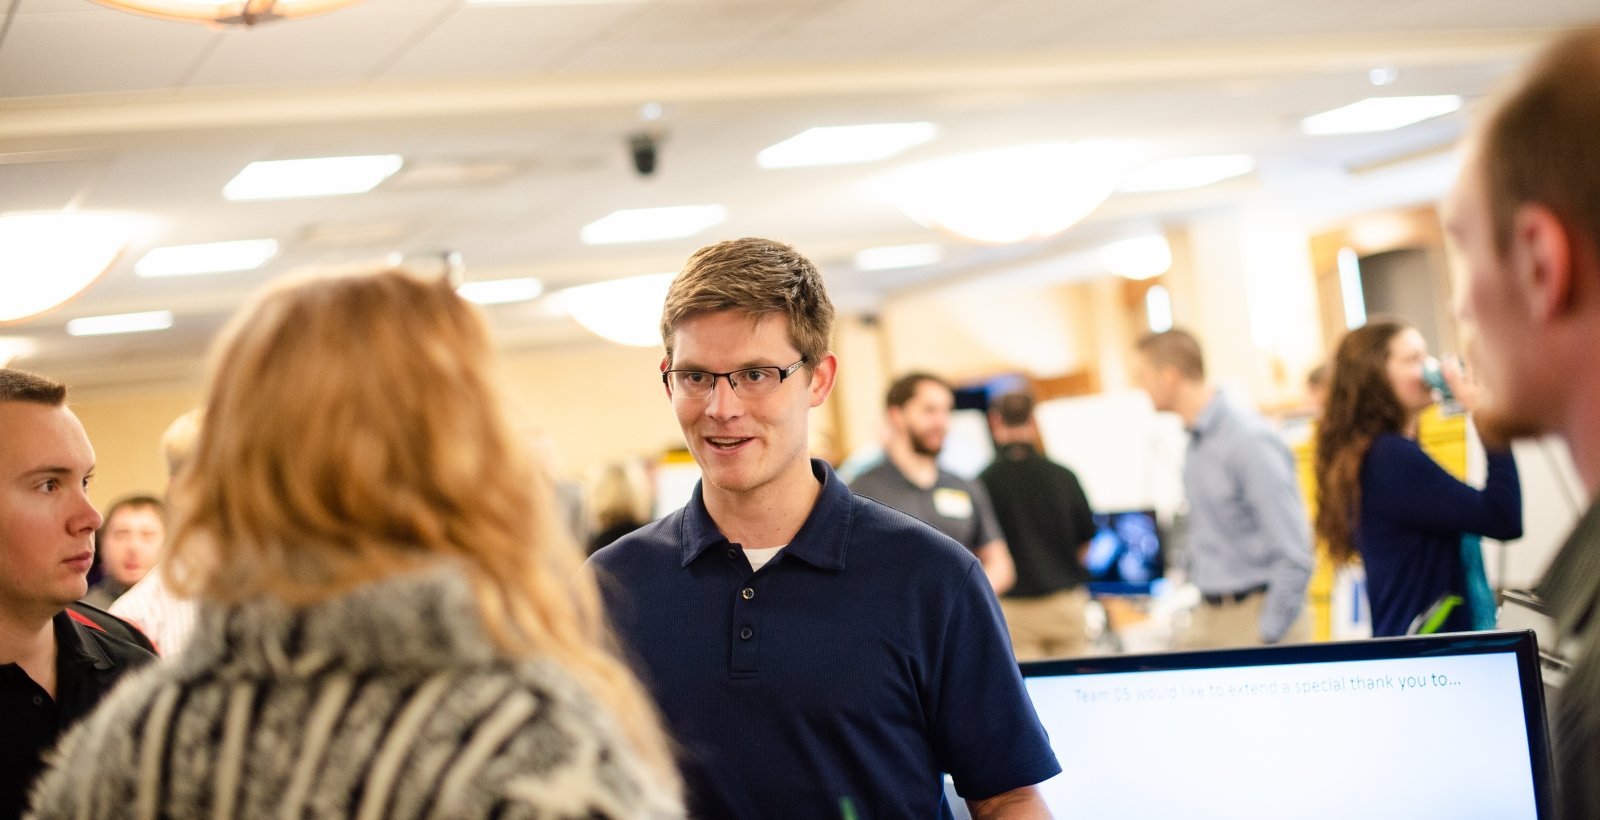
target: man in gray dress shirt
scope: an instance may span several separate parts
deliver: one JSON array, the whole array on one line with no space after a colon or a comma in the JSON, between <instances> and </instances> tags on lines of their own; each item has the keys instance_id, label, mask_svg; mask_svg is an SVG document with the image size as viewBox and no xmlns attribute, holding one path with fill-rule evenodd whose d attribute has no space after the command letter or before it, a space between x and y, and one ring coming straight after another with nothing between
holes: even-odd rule
<instances>
[{"instance_id":1,"label":"man in gray dress shirt","mask_svg":"<svg viewBox=\"0 0 1600 820\"><path fill-rule=\"evenodd\" d=\"M1202 350L1194 336L1179 329L1145 336L1136 344L1135 377L1158 411L1178 413L1190 434L1183 476L1189 507L1189 580L1200 588L1203 597L1179 643L1184 649L1307 641L1310 633L1304 605L1313 564L1308 521L1297 485L1292 454L1263 417L1206 383Z\"/></svg>"},{"instance_id":2,"label":"man in gray dress shirt","mask_svg":"<svg viewBox=\"0 0 1600 820\"><path fill-rule=\"evenodd\" d=\"M1566 441L1591 504L1540 583L1539 592L1555 613L1561 632L1560 649L1573 667L1552 709L1559 820L1600 818L1600 557L1600 370L1594 358L1600 347L1600 140L1600 26L1571 33L1543 53L1509 91L1495 101L1468 141L1460 177L1442 213L1458 275L1457 302L1467 357L1484 389L1477 402L1476 426L1487 442L1555 432ZM1475 385L1454 380L1453 387L1473 389Z\"/></svg>"}]
</instances>

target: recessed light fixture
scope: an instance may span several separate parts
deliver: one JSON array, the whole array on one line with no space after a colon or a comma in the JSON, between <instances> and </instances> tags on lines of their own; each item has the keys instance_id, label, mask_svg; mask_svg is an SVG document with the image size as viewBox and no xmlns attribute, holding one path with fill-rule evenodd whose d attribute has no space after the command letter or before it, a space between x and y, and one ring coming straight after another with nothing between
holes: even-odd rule
<instances>
[{"instance_id":1,"label":"recessed light fixture","mask_svg":"<svg viewBox=\"0 0 1600 820\"><path fill-rule=\"evenodd\" d=\"M942 246L938 242L877 247L864 249L856 253L853 258L854 267L859 271L873 271L925 266L935 264L941 260L943 251Z\"/></svg>"},{"instance_id":2,"label":"recessed light fixture","mask_svg":"<svg viewBox=\"0 0 1600 820\"><path fill-rule=\"evenodd\" d=\"M375 155L264 161L253 162L225 185L223 192L225 198L232 201L295 198L362 193L369 191L401 168L405 161L399 154Z\"/></svg>"},{"instance_id":3,"label":"recessed light fixture","mask_svg":"<svg viewBox=\"0 0 1600 820\"><path fill-rule=\"evenodd\" d=\"M915 146L932 140L937 135L937 127L931 122L910 122L843 126L815 127L760 151L757 156L758 165L769 169L869 162L893 156Z\"/></svg>"},{"instance_id":4,"label":"recessed light fixture","mask_svg":"<svg viewBox=\"0 0 1600 820\"><path fill-rule=\"evenodd\" d=\"M255 239L154 248L135 264L135 273L142 277L167 277L250 270L258 268L277 254L279 247L277 241L272 239Z\"/></svg>"},{"instance_id":5,"label":"recessed light fixture","mask_svg":"<svg viewBox=\"0 0 1600 820\"><path fill-rule=\"evenodd\" d=\"M1157 234L1115 241L1102 247L1098 254L1098 259L1110 272L1131 280L1142 280L1161 275L1171 268L1172 260L1170 246L1164 237Z\"/></svg>"},{"instance_id":6,"label":"recessed light fixture","mask_svg":"<svg viewBox=\"0 0 1600 820\"><path fill-rule=\"evenodd\" d=\"M171 328L173 321L173 313L168 310L142 312L86 317L70 320L66 325L66 331L73 336L94 336L156 331Z\"/></svg>"},{"instance_id":7,"label":"recessed light fixture","mask_svg":"<svg viewBox=\"0 0 1600 820\"><path fill-rule=\"evenodd\" d=\"M1147 290L1145 296L1145 303L1147 322L1150 331L1154 333L1161 333L1172 329L1173 323L1172 309L1170 293L1164 286L1154 285Z\"/></svg>"},{"instance_id":8,"label":"recessed light fixture","mask_svg":"<svg viewBox=\"0 0 1600 820\"><path fill-rule=\"evenodd\" d=\"M1347 329L1354 329L1363 326L1367 320L1359 257L1356 251L1349 247L1343 247L1336 253L1337 267L1339 278L1341 299L1345 314Z\"/></svg>"},{"instance_id":9,"label":"recessed light fixture","mask_svg":"<svg viewBox=\"0 0 1600 820\"><path fill-rule=\"evenodd\" d=\"M655 208L619 210L583 227L580 234L582 242L590 245L613 244L681 238L692 235L722 222L726 219L726 207L719 205L694 205Z\"/></svg>"},{"instance_id":10,"label":"recessed light fixture","mask_svg":"<svg viewBox=\"0 0 1600 820\"><path fill-rule=\"evenodd\" d=\"M0 214L0 294L0 323L18 321L43 314L83 292L110 268L129 242L150 230L147 221L128 216L88 213Z\"/></svg>"},{"instance_id":11,"label":"recessed light fixture","mask_svg":"<svg viewBox=\"0 0 1600 820\"><path fill-rule=\"evenodd\" d=\"M668 272L633 277L567 288L559 292L559 300L570 316L582 326L605 339L628 346L651 347L661 344L659 324L666 295L675 274Z\"/></svg>"},{"instance_id":12,"label":"recessed light fixture","mask_svg":"<svg viewBox=\"0 0 1600 820\"><path fill-rule=\"evenodd\" d=\"M459 286L456 291L462 298L480 305L493 305L533 300L543 294L543 285L540 279L528 277L471 282Z\"/></svg>"},{"instance_id":13,"label":"recessed light fixture","mask_svg":"<svg viewBox=\"0 0 1600 820\"><path fill-rule=\"evenodd\" d=\"M1302 131L1311 135L1325 135L1378 132L1392 130L1457 111L1461 108L1463 101L1459 95L1434 95L1426 96L1371 97L1352 104L1306 117L1301 122Z\"/></svg>"},{"instance_id":14,"label":"recessed light fixture","mask_svg":"<svg viewBox=\"0 0 1600 820\"><path fill-rule=\"evenodd\" d=\"M1134 169L1123 175L1119 187L1121 192L1134 193L1177 191L1202 187L1249 173L1255 168L1255 159L1249 154L1227 154L1162 159Z\"/></svg>"}]
</instances>

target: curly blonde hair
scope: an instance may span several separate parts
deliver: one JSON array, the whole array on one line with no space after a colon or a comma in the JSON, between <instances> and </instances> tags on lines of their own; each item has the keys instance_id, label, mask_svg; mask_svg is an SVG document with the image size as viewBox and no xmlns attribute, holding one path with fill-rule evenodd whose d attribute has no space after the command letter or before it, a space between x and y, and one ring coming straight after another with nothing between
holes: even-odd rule
<instances>
[{"instance_id":1,"label":"curly blonde hair","mask_svg":"<svg viewBox=\"0 0 1600 820\"><path fill-rule=\"evenodd\" d=\"M666 787L677 788L669 750L653 707L635 677L613 652L614 643L599 614L598 593L556 514L550 483L506 417L494 374L495 359L485 321L447 283L396 270L299 278L270 288L232 320L215 346L195 451L174 480L173 498L177 521L170 556L162 568L175 591L208 601L230 604L267 596L298 607L328 599L368 582L448 560L465 569L490 638L510 656L549 658L571 671L615 717Z\"/></svg>"}]
</instances>

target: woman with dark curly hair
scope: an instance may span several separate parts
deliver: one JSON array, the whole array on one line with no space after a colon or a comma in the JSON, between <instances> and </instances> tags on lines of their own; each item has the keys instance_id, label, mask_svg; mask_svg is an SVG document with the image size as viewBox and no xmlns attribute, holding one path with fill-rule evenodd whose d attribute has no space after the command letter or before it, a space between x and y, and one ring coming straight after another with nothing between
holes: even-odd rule
<instances>
[{"instance_id":1,"label":"woman with dark curly hair","mask_svg":"<svg viewBox=\"0 0 1600 820\"><path fill-rule=\"evenodd\" d=\"M1359 556L1365 567L1375 637L1405 634L1413 620L1449 594L1469 600L1462 536L1477 535L1509 540L1522 534L1521 498L1516 465L1508 449L1489 448L1487 480L1482 490L1463 483L1439 466L1417 443L1418 417L1435 401L1433 388L1425 381L1426 344L1418 330L1395 320L1375 320L1348 333L1337 348L1325 411L1317 432L1315 466L1319 505L1314 525L1336 565L1348 564ZM1476 405L1476 390L1453 363L1446 363L1445 378L1460 402L1470 411ZM1467 606L1456 606L1438 627L1438 631L1463 631L1473 628L1473 617Z\"/></svg>"}]
</instances>

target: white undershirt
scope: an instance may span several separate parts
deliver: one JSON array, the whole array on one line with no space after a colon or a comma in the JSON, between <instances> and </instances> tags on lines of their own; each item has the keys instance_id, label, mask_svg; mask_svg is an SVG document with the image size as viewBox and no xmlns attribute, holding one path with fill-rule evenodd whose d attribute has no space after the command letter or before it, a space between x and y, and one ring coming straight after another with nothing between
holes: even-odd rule
<instances>
[{"instance_id":1,"label":"white undershirt","mask_svg":"<svg viewBox=\"0 0 1600 820\"><path fill-rule=\"evenodd\" d=\"M776 547L766 548L744 548L744 553L753 571L759 570L773 558L781 550L788 545L781 545Z\"/></svg>"}]
</instances>

